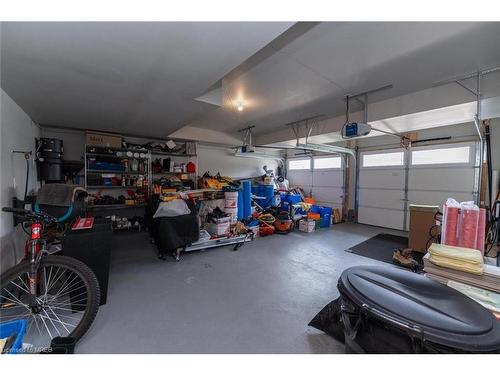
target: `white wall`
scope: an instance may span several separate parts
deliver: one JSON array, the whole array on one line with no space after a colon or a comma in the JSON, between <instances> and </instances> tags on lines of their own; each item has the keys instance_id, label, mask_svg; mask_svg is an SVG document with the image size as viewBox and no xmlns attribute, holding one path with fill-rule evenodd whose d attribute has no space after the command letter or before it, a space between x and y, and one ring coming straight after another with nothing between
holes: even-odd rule
<instances>
[{"instance_id":1,"label":"white wall","mask_svg":"<svg viewBox=\"0 0 500 375\"><path fill-rule=\"evenodd\" d=\"M11 206L11 199L15 196L23 200L26 176L26 163L23 154L13 154L12 150L31 151L35 152L35 138L40 136L40 129L18 105L1 89L1 120L0 124L1 130L1 151L0 196L0 207ZM15 254L15 248L14 244L19 240L14 234L12 223L12 214L8 213L0 213L0 235L1 247L0 254L1 260L0 269L3 270L13 265L18 259ZM39 186L37 180L35 163L31 160L28 190L35 189Z\"/></svg>"},{"instance_id":2,"label":"white wall","mask_svg":"<svg viewBox=\"0 0 500 375\"><path fill-rule=\"evenodd\" d=\"M256 177L265 174L262 168L265 164L269 168L277 172L278 162L272 159L264 159L244 158L233 156L233 151L229 148L218 147L206 145L198 145L198 174L201 175L208 171L213 175L217 173L235 178ZM265 152L271 154L271 149ZM279 155L276 152L274 154Z\"/></svg>"}]
</instances>

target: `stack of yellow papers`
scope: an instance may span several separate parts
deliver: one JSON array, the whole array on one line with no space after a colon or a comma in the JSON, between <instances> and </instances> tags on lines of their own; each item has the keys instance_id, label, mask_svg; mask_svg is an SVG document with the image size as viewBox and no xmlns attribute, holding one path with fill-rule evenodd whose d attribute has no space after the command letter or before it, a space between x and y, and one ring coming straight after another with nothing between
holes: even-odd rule
<instances>
[{"instance_id":1,"label":"stack of yellow papers","mask_svg":"<svg viewBox=\"0 0 500 375\"><path fill-rule=\"evenodd\" d=\"M473 249L450 246L433 243L427 252L430 254L429 261L434 264L443 267L479 275L483 275L484 266L483 257L480 251Z\"/></svg>"}]
</instances>

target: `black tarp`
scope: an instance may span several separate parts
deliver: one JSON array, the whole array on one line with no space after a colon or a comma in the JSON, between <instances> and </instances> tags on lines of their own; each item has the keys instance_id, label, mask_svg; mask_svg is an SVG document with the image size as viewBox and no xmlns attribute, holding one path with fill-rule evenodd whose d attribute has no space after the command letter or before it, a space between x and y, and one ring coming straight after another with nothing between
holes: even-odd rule
<instances>
[{"instance_id":1,"label":"black tarp","mask_svg":"<svg viewBox=\"0 0 500 375\"><path fill-rule=\"evenodd\" d=\"M185 215L181 215L173 217L152 218L160 202L159 200L152 200L146 210L146 223L150 230L150 234L153 238L161 254L171 253L177 249L182 248L198 240L199 238L199 224L196 209L194 205L191 201L185 201L192 213Z\"/></svg>"}]
</instances>

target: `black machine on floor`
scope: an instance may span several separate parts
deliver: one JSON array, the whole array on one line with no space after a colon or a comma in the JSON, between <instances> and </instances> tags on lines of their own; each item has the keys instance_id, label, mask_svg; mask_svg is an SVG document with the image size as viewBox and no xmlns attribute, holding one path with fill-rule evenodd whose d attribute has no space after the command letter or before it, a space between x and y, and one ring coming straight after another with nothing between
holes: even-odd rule
<instances>
[{"instance_id":1,"label":"black machine on floor","mask_svg":"<svg viewBox=\"0 0 500 375\"><path fill-rule=\"evenodd\" d=\"M323 308L309 324L331 335L338 340L345 342L347 353L500 353L500 321L495 318L493 314L478 303L457 291L423 276L394 267L382 266L360 266L349 268L343 272L338 282L340 297Z\"/></svg>"}]
</instances>

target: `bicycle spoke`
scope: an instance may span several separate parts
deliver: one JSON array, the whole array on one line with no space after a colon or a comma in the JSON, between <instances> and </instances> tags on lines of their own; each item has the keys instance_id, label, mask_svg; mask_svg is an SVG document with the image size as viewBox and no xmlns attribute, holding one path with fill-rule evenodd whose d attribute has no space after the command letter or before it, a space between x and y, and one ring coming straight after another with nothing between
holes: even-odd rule
<instances>
[{"instance_id":1,"label":"bicycle spoke","mask_svg":"<svg viewBox=\"0 0 500 375\"><path fill-rule=\"evenodd\" d=\"M25 308L29 309L29 306L26 304L22 302L16 297L8 290L4 288L5 291L11 295L14 299L14 300L11 299L2 295L0 295L0 297L4 298L12 302L25 307Z\"/></svg>"},{"instance_id":2,"label":"bicycle spoke","mask_svg":"<svg viewBox=\"0 0 500 375\"><path fill-rule=\"evenodd\" d=\"M60 335L61 337L61 334L55 325L53 319L49 317L49 316L46 310L43 310L41 313L45 314L45 316L50 322L56 331L59 337Z\"/></svg>"},{"instance_id":3,"label":"bicycle spoke","mask_svg":"<svg viewBox=\"0 0 500 375\"><path fill-rule=\"evenodd\" d=\"M85 306L88 304L84 303L77 303L80 302L86 301L89 299L85 298L77 301L63 302L56 303L52 303L51 306L57 306L61 307L66 306Z\"/></svg>"},{"instance_id":4,"label":"bicycle spoke","mask_svg":"<svg viewBox=\"0 0 500 375\"><path fill-rule=\"evenodd\" d=\"M70 281L67 281L71 278L69 277L67 278L60 287L58 291L54 294L50 294L53 296L57 296L61 291L61 290L66 288L66 286L70 285L74 280L78 278L78 276L76 273Z\"/></svg>"},{"instance_id":5,"label":"bicycle spoke","mask_svg":"<svg viewBox=\"0 0 500 375\"><path fill-rule=\"evenodd\" d=\"M57 336L72 336L79 337L79 332L85 331L89 324L89 315L96 306L93 296L97 291L93 289L93 280L86 277L85 273L80 272L78 265L66 257L43 256L37 268L36 281L31 279L30 266L28 262L19 266L19 272L11 273L9 279L3 279L0 288L0 323L21 319L25 320L27 324L24 342L32 344L36 352L41 348L49 346L52 339ZM36 294L30 294L34 283L36 283Z\"/></svg>"},{"instance_id":6,"label":"bicycle spoke","mask_svg":"<svg viewBox=\"0 0 500 375\"><path fill-rule=\"evenodd\" d=\"M49 277L48 275L48 280L46 280L45 287L45 292L44 296L46 300L47 297L47 294L49 290L49 287L52 273L53 267L54 266L50 266ZM46 276L46 267L44 270Z\"/></svg>"},{"instance_id":7,"label":"bicycle spoke","mask_svg":"<svg viewBox=\"0 0 500 375\"><path fill-rule=\"evenodd\" d=\"M20 289L26 292L26 293L30 293L29 290L22 287L18 285L13 281L10 281L10 283L14 285Z\"/></svg>"},{"instance_id":8,"label":"bicycle spoke","mask_svg":"<svg viewBox=\"0 0 500 375\"><path fill-rule=\"evenodd\" d=\"M24 285L27 291L28 289L29 291L29 287L28 286L21 277L22 276L18 276L18 277Z\"/></svg>"},{"instance_id":9,"label":"bicycle spoke","mask_svg":"<svg viewBox=\"0 0 500 375\"><path fill-rule=\"evenodd\" d=\"M76 295L72 296L70 294L70 300L87 294L87 293L86 289L85 291ZM49 303L51 303L56 299L51 299L53 300L49 301Z\"/></svg>"},{"instance_id":10,"label":"bicycle spoke","mask_svg":"<svg viewBox=\"0 0 500 375\"><path fill-rule=\"evenodd\" d=\"M68 333L69 335L70 333L70 332L67 328L64 322L62 321L61 321L60 317L56 314L50 306L48 308L50 309L52 313L56 318L57 320L63 327ZM48 314L46 311L47 315L48 317Z\"/></svg>"},{"instance_id":11,"label":"bicycle spoke","mask_svg":"<svg viewBox=\"0 0 500 375\"><path fill-rule=\"evenodd\" d=\"M45 313L45 317L50 320L53 325L55 324L53 323L55 320L49 316L46 310L43 312ZM68 323L62 323L61 321L61 323L69 326L74 328L75 326L76 328L76 325Z\"/></svg>"},{"instance_id":12,"label":"bicycle spoke","mask_svg":"<svg viewBox=\"0 0 500 375\"><path fill-rule=\"evenodd\" d=\"M50 291L52 288L63 275L65 274L66 270L62 269L62 271L58 277L53 282L51 286L50 284L48 290ZM56 276L61 270L61 268L58 268L56 272ZM55 279L55 274L54 277Z\"/></svg>"},{"instance_id":13,"label":"bicycle spoke","mask_svg":"<svg viewBox=\"0 0 500 375\"><path fill-rule=\"evenodd\" d=\"M58 297L64 295L69 291L70 285L66 285L63 290L58 291L55 295L51 295L53 296L52 300L54 300ZM74 288L73 291L77 290L83 287L85 287L85 284L80 278L75 284L71 286L74 287L79 284L82 283L82 285L77 288ZM62 293L63 292L65 293Z\"/></svg>"},{"instance_id":14,"label":"bicycle spoke","mask_svg":"<svg viewBox=\"0 0 500 375\"><path fill-rule=\"evenodd\" d=\"M51 334L50 330L45 322L45 320L42 315L38 315L42 321L42 322L46 329L51 339L53 338L52 334Z\"/></svg>"}]
</instances>

